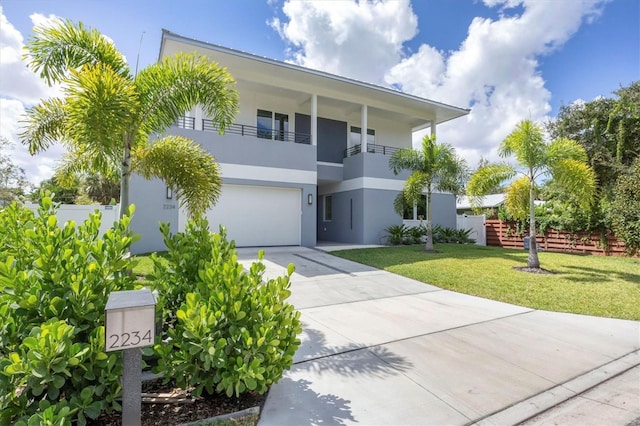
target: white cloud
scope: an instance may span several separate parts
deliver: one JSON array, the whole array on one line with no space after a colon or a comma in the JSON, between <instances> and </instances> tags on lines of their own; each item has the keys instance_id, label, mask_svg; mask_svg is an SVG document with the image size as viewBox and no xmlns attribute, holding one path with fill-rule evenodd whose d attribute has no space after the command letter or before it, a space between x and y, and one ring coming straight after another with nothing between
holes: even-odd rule
<instances>
[{"instance_id":1,"label":"white cloud","mask_svg":"<svg viewBox=\"0 0 640 426\"><path fill-rule=\"evenodd\" d=\"M38 76L28 69L22 59L24 44L24 37L7 19L0 6L0 135L15 143L10 155L12 161L25 169L27 179L33 183L37 183L52 176L54 168L64 151L60 145L52 146L49 150L32 157L25 146L19 143L20 123L26 108L38 103L41 99L60 95L60 87L49 87ZM46 24L58 19L53 16L46 16L35 14L30 16L34 24Z\"/></svg>"},{"instance_id":2,"label":"white cloud","mask_svg":"<svg viewBox=\"0 0 640 426\"><path fill-rule=\"evenodd\" d=\"M540 72L538 58L559 48L578 30L581 24L597 18L607 0L540 1L536 0L483 0L486 6L499 8L499 17L494 20L482 17L475 17L469 26L467 37L457 51L445 52L424 43L414 54L403 57L403 44L417 34L417 18L408 2L313 2L287 1L282 8L289 22L274 21L272 25L291 46L291 58L298 64L368 81L401 87L403 91L427 98L471 109L469 116L438 126L438 140L453 144L473 168L481 156L497 160L497 146L521 119L543 120L551 109L549 102L551 95Z\"/></svg>"},{"instance_id":3,"label":"white cloud","mask_svg":"<svg viewBox=\"0 0 640 426\"><path fill-rule=\"evenodd\" d=\"M282 22L277 19L272 20L271 25L291 47L288 52L292 61L300 65L330 72L373 83L383 83L384 74L402 58L402 44L417 34L417 18L407 0L389 2L373 1L350 2L342 1L320 1L314 2L286 1L283 6L283 12L289 18L288 22Z\"/></svg>"}]
</instances>

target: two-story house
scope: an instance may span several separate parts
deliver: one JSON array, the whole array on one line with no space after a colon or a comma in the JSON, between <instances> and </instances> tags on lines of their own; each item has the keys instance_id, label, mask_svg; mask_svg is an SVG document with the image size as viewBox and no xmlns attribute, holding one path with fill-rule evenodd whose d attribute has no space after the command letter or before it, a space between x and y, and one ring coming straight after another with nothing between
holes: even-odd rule
<instances>
[{"instance_id":1,"label":"two-story house","mask_svg":"<svg viewBox=\"0 0 640 426\"><path fill-rule=\"evenodd\" d=\"M433 134L438 124L466 115L469 111L371 84L254 55L181 36L165 30L162 35L160 58L181 52L197 52L224 66L236 80L239 97L239 112L233 125L221 136L210 120L196 107L167 132L190 138L212 153L221 167L223 182L222 194L217 204L207 215L213 232L221 223L238 246L273 246L298 245L314 247L318 240L362 244L381 244L385 235L384 228L404 221L393 209L393 201L402 188L408 173L395 176L388 167L388 159L398 149L412 147L412 132L428 128ZM134 176L131 182L131 200L137 206L131 229L143 236L134 246L134 252L164 250L157 222L170 222L174 231L184 230L186 217L177 200L160 180L150 181ZM432 205L434 224L455 228L455 197L450 194L434 194ZM409 210L407 219L416 219L416 210Z\"/></svg>"}]
</instances>

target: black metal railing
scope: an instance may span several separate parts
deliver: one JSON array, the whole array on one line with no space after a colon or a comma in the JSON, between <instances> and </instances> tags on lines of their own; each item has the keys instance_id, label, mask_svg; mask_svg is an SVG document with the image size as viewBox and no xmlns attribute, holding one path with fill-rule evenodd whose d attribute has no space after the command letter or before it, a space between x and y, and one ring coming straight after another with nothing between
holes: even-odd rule
<instances>
[{"instance_id":1,"label":"black metal railing","mask_svg":"<svg viewBox=\"0 0 640 426\"><path fill-rule=\"evenodd\" d=\"M179 128L191 129L195 129L195 117L179 117L176 124Z\"/></svg>"},{"instance_id":2,"label":"black metal railing","mask_svg":"<svg viewBox=\"0 0 640 426\"><path fill-rule=\"evenodd\" d=\"M370 153L387 155L391 155L400 150L401 148L375 144L367 144L367 152ZM361 145L362 144L358 144L344 150L344 158L358 154L362 152Z\"/></svg>"},{"instance_id":3,"label":"black metal railing","mask_svg":"<svg viewBox=\"0 0 640 426\"><path fill-rule=\"evenodd\" d=\"M277 130L261 129L255 126L234 123L225 128L225 134L234 134L265 139L304 144L311 144L311 135L303 133L281 131ZM219 131L219 127L209 119L202 119L202 129L205 131Z\"/></svg>"}]
</instances>

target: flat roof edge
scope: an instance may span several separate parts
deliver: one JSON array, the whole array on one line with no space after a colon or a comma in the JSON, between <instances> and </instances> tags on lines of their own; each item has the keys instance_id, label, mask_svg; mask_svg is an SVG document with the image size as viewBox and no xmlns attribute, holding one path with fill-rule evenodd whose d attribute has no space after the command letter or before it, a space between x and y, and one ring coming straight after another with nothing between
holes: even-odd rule
<instances>
[{"instance_id":1,"label":"flat roof edge","mask_svg":"<svg viewBox=\"0 0 640 426\"><path fill-rule=\"evenodd\" d=\"M402 97L457 112L460 115L444 120L447 121L469 114L470 109L455 106L410 94L401 91L378 85L309 68L269 58L246 52L222 46L212 43L184 36L163 28L161 45L159 55L159 59L161 56L165 39L188 43L205 48L212 49L224 53L290 69L292 70L306 73L371 89Z\"/></svg>"}]
</instances>

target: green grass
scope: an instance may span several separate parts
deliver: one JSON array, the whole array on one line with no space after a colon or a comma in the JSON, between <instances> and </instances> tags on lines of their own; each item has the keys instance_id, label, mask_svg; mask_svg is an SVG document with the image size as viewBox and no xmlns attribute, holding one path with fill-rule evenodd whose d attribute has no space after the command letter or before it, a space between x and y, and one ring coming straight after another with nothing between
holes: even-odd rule
<instances>
[{"instance_id":1,"label":"green grass","mask_svg":"<svg viewBox=\"0 0 640 426\"><path fill-rule=\"evenodd\" d=\"M136 263L132 270L134 275L139 277L145 277L153 272L153 263L151 259L151 253L138 255L133 256L132 260ZM141 278L141 280L137 282L142 285L145 285L149 282L145 279ZM166 256L166 252L158 252L157 255L162 259Z\"/></svg>"},{"instance_id":2,"label":"green grass","mask_svg":"<svg viewBox=\"0 0 640 426\"><path fill-rule=\"evenodd\" d=\"M631 258L575 255L545 252L539 252L541 267L554 274L536 274L514 270L515 266L527 266L527 251L470 245L439 244L435 247L438 253L426 253L422 245L336 251L332 254L450 290L537 309L636 320L640 320L640 258Z\"/></svg>"}]
</instances>

